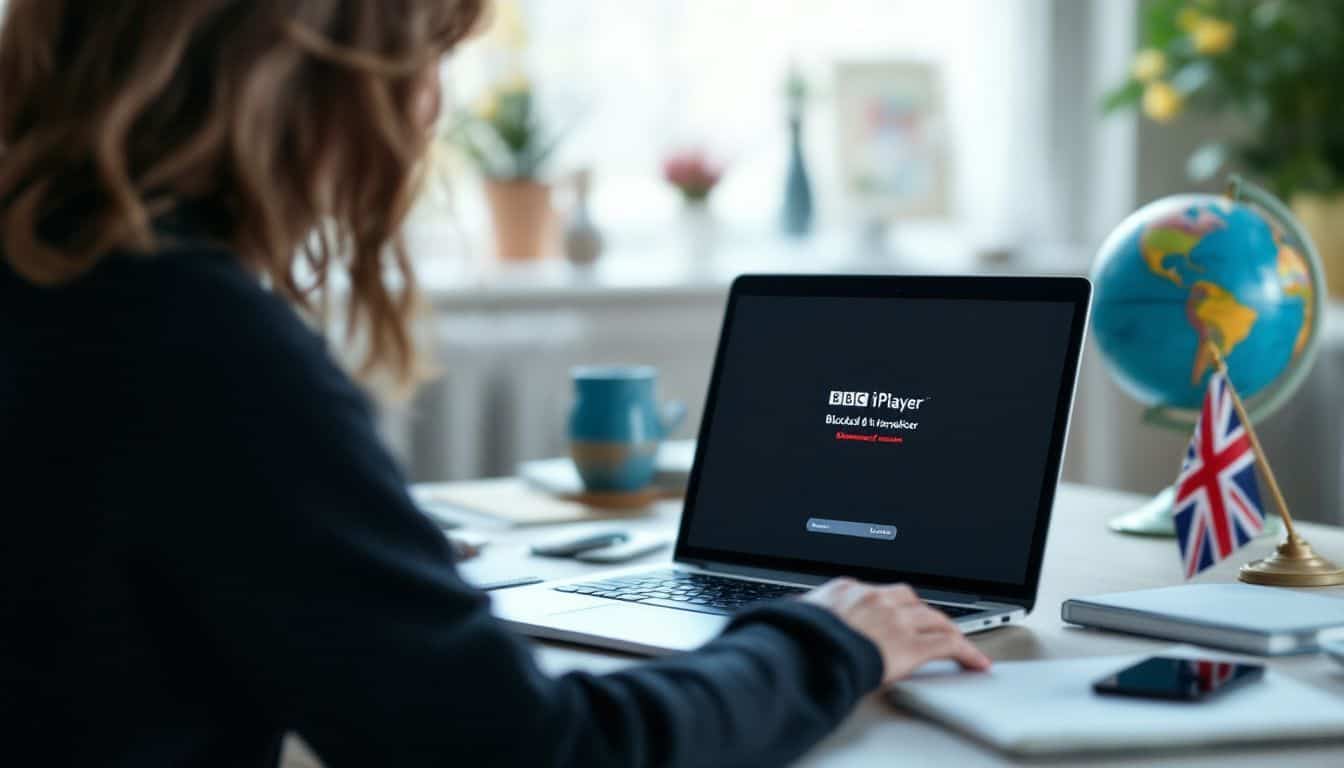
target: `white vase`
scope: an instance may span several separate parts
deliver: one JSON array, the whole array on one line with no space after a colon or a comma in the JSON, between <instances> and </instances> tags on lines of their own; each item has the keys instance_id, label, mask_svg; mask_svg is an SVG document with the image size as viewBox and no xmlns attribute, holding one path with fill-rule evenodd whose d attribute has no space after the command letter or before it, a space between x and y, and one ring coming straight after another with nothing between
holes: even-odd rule
<instances>
[{"instance_id":1,"label":"white vase","mask_svg":"<svg viewBox=\"0 0 1344 768\"><path fill-rule=\"evenodd\" d=\"M712 259L718 244L718 224L706 200L687 200L682 207L680 226L684 253L692 262L706 262Z\"/></svg>"}]
</instances>

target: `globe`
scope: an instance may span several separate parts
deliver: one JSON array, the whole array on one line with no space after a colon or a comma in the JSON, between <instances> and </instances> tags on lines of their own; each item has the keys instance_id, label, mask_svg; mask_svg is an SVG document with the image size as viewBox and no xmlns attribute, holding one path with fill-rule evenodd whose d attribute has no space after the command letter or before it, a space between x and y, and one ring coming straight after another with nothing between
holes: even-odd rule
<instances>
[{"instance_id":1,"label":"globe","mask_svg":"<svg viewBox=\"0 0 1344 768\"><path fill-rule=\"evenodd\" d=\"M1262 418L1280 405L1303 380L1318 344L1325 292L1323 273L1315 248L1283 204L1261 189L1237 180L1230 196L1191 194L1168 197L1152 202L1126 218L1105 241L1094 264L1094 337L1112 376L1131 396L1151 408L1149 415L1159 421L1190 423L1202 403L1207 376L1216 366L1210 343L1222 353L1233 385L1247 402L1253 419Z\"/></svg>"}]
</instances>

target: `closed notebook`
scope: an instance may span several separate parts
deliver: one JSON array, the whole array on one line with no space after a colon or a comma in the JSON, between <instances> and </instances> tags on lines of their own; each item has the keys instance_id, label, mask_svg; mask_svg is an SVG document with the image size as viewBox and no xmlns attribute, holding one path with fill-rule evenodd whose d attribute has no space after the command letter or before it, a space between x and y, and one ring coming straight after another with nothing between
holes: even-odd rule
<instances>
[{"instance_id":1,"label":"closed notebook","mask_svg":"<svg viewBox=\"0 0 1344 768\"><path fill-rule=\"evenodd\" d=\"M1344 598L1237 583L1223 584L1196 584L1118 593L1066 600L1061 607L1061 618L1067 623L1264 655L1282 655L1317 651L1322 642L1344 638Z\"/></svg>"}]
</instances>

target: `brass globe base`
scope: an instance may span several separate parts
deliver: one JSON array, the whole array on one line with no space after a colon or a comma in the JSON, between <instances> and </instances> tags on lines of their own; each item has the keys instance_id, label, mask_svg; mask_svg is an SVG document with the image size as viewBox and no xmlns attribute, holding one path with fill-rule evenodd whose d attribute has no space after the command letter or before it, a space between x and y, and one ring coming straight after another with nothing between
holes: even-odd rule
<instances>
[{"instance_id":1,"label":"brass globe base","mask_svg":"<svg viewBox=\"0 0 1344 768\"><path fill-rule=\"evenodd\" d=\"M1242 565L1238 578L1244 582L1261 585L1291 587L1309 587L1330 586L1344 584L1344 570L1332 562L1316 554L1305 540L1295 535L1279 545L1275 553L1265 559Z\"/></svg>"}]
</instances>

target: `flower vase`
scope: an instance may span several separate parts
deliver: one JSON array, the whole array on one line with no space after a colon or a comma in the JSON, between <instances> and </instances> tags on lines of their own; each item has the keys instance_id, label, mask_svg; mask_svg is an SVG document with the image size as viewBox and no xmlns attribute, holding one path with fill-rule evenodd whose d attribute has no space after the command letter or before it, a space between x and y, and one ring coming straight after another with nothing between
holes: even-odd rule
<instances>
[{"instance_id":1,"label":"flower vase","mask_svg":"<svg viewBox=\"0 0 1344 768\"><path fill-rule=\"evenodd\" d=\"M576 266L585 267L595 262L601 253L603 244L601 234L593 222L589 209L589 195L591 179L591 172L584 170L574 176L574 198L572 210L564 234L564 252L567 260Z\"/></svg>"},{"instance_id":2,"label":"flower vase","mask_svg":"<svg viewBox=\"0 0 1344 768\"><path fill-rule=\"evenodd\" d=\"M800 116L792 116L789 121L790 139L790 161L786 181L784 202L782 214L782 227L785 234L792 237L804 237L812 231L813 205L811 186L802 150L801 120Z\"/></svg>"},{"instance_id":3,"label":"flower vase","mask_svg":"<svg viewBox=\"0 0 1344 768\"><path fill-rule=\"evenodd\" d=\"M522 262L539 260L549 252L547 240L553 223L550 186L530 179L488 179L485 188L494 232L496 257L502 262Z\"/></svg>"},{"instance_id":4,"label":"flower vase","mask_svg":"<svg viewBox=\"0 0 1344 768\"><path fill-rule=\"evenodd\" d=\"M717 223L709 206L707 198L689 198L685 199L681 214L681 226L685 254L694 262L708 262L712 257L717 245Z\"/></svg>"}]
</instances>

